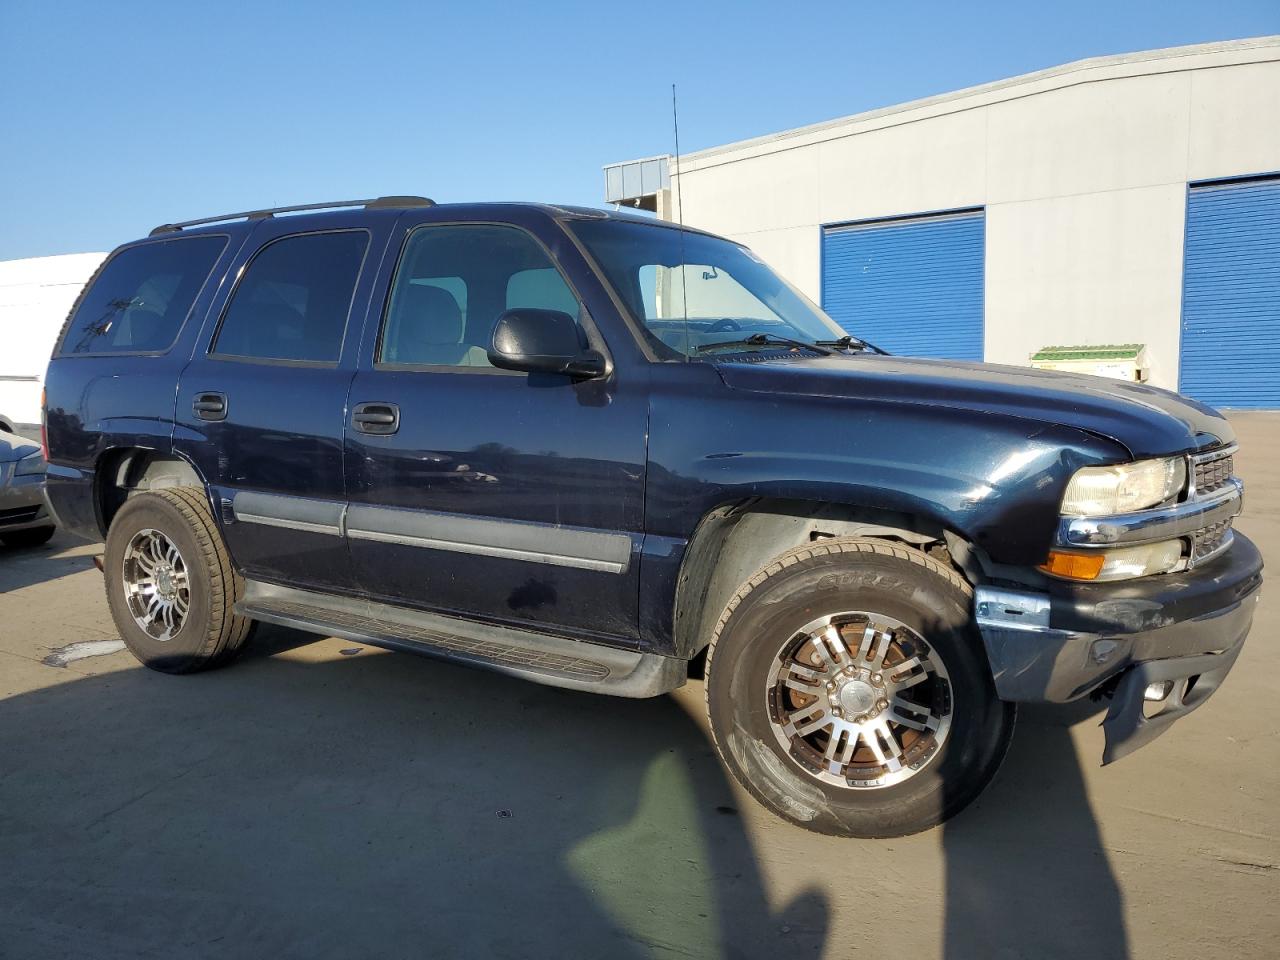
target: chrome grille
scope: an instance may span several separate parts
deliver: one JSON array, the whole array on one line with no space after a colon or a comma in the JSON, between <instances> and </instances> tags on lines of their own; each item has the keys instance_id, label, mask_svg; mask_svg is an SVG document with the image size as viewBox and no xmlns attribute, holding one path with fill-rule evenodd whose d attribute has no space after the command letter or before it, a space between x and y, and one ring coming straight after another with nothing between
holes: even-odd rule
<instances>
[{"instance_id":1,"label":"chrome grille","mask_svg":"<svg viewBox=\"0 0 1280 960\"><path fill-rule=\"evenodd\" d=\"M1194 500L1212 497L1230 486L1233 480L1235 446L1192 456L1192 480L1191 495ZM1204 526L1190 536L1189 566L1193 566L1219 554L1229 546L1233 538L1231 518Z\"/></svg>"},{"instance_id":2,"label":"chrome grille","mask_svg":"<svg viewBox=\"0 0 1280 960\"><path fill-rule=\"evenodd\" d=\"M1198 462L1194 465L1194 473L1195 491L1198 496L1212 493L1224 487L1233 474L1234 462L1233 456L1229 453L1217 459Z\"/></svg>"},{"instance_id":3,"label":"chrome grille","mask_svg":"<svg viewBox=\"0 0 1280 960\"><path fill-rule=\"evenodd\" d=\"M1198 560L1207 557L1225 545L1231 533L1232 520L1225 520L1208 526L1195 532L1192 537L1192 560Z\"/></svg>"}]
</instances>

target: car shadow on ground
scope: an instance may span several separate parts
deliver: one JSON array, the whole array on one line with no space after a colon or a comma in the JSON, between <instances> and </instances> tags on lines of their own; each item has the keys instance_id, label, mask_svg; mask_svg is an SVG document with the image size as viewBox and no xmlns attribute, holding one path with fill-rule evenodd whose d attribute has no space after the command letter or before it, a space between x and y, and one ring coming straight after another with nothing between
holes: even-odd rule
<instances>
[{"instance_id":1,"label":"car shadow on ground","mask_svg":"<svg viewBox=\"0 0 1280 960\"><path fill-rule=\"evenodd\" d=\"M350 656L316 658L311 635L266 626L233 669L175 678L136 668L73 680L0 701L0 917L8 949L27 959L47 956L566 957L847 957L858 945L831 939L832 909L862 910L849 892L858 870L818 869L832 883L774 903L725 776L704 734L675 699L613 700L551 689L480 671L343 644ZM1005 768L977 804L945 825L945 957L1124 957L1127 951L1121 901L1089 805L1063 714L1025 711ZM831 841L837 862L857 864L859 841Z\"/></svg>"},{"instance_id":2,"label":"car shadow on ground","mask_svg":"<svg viewBox=\"0 0 1280 960\"><path fill-rule=\"evenodd\" d=\"M68 554L75 548L85 545L85 541L59 530L48 543L34 547L13 547L0 544L0 594L71 575L93 567L92 555L81 553Z\"/></svg>"},{"instance_id":3,"label":"car shadow on ground","mask_svg":"<svg viewBox=\"0 0 1280 960\"><path fill-rule=\"evenodd\" d=\"M802 891L786 904L771 904L732 793L703 734L674 698L624 702L551 689L492 674L347 644L352 656L280 655L315 638L266 627L240 663L227 670L186 677L168 677L139 668L76 679L0 701L0 929L13 956L549 957L818 956L825 953L829 914L822 894Z\"/></svg>"},{"instance_id":4,"label":"car shadow on ground","mask_svg":"<svg viewBox=\"0 0 1280 960\"><path fill-rule=\"evenodd\" d=\"M976 803L944 825L946 907L943 953L948 960L983 958L1089 958L1093 960L1121 960L1129 956L1122 898L1089 800L1069 725L1101 720L1102 707L1086 701L1066 707L1023 707L1008 756L996 779Z\"/></svg>"}]
</instances>

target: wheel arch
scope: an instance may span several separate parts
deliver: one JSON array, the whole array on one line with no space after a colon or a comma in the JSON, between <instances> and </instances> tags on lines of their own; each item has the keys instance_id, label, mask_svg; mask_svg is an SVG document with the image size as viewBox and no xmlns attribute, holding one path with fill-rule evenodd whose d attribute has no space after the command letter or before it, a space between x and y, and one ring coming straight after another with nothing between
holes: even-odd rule
<instances>
[{"instance_id":1,"label":"wheel arch","mask_svg":"<svg viewBox=\"0 0 1280 960\"><path fill-rule=\"evenodd\" d=\"M100 532L105 537L116 513L129 497L151 490L175 487L196 487L208 496L208 485L194 463L179 453L166 453L152 448L134 447L119 447L104 451L97 459L94 474L94 500Z\"/></svg>"},{"instance_id":2,"label":"wheel arch","mask_svg":"<svg viewBox=\"0 0 1280 960\"><path fill-rule=\"evenodd\" d=\"M719 614L741 584L776 557L814 540L859 536L894 541L929 553L947 563L954 563L953 549L968 546L965 540L934 517L851 504L772 498L752 498L716 506L701 519L684 553L676 586L673 616L673 641L678 656L696 658L706 647Z\"/></svg>"}]
</instances>

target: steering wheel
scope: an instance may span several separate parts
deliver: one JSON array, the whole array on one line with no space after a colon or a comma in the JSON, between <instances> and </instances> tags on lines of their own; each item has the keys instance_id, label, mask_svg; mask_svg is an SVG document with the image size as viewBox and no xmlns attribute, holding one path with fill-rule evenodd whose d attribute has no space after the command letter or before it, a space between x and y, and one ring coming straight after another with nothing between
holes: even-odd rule
<instances>
[{"instance_id":1,"label":"steering wheel","mask_svg":"<svg viewBox=\"0 0 1280 960\"><path fill-rule=\"evenodd\" d=\"M706 331L712 333L728 331L741 331L742 327L737 321L731 318L721 318L713 323Z\"/></svg>"}]
</instances>

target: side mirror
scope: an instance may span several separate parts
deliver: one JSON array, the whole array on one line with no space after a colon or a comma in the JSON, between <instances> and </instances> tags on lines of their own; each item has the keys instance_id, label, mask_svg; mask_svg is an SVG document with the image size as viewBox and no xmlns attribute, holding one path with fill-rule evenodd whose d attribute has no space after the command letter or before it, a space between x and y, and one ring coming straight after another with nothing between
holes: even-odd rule
<instances>
[{"instance_id":1,"label":"side mirror","mask_svg":"<svg viewBox=\"0 0 1280 960\"><path fill-rule=\"evenodd\" d=\"M584 348L577 323L571 315L560 311L530 308L519 308L506 311L499 316L495 326L488 355L489 362L495 367L512 370L563 374L578 378L593 378L605 375L608 371L607 359L597 351Z\"/></svg>"}]
</instances>

